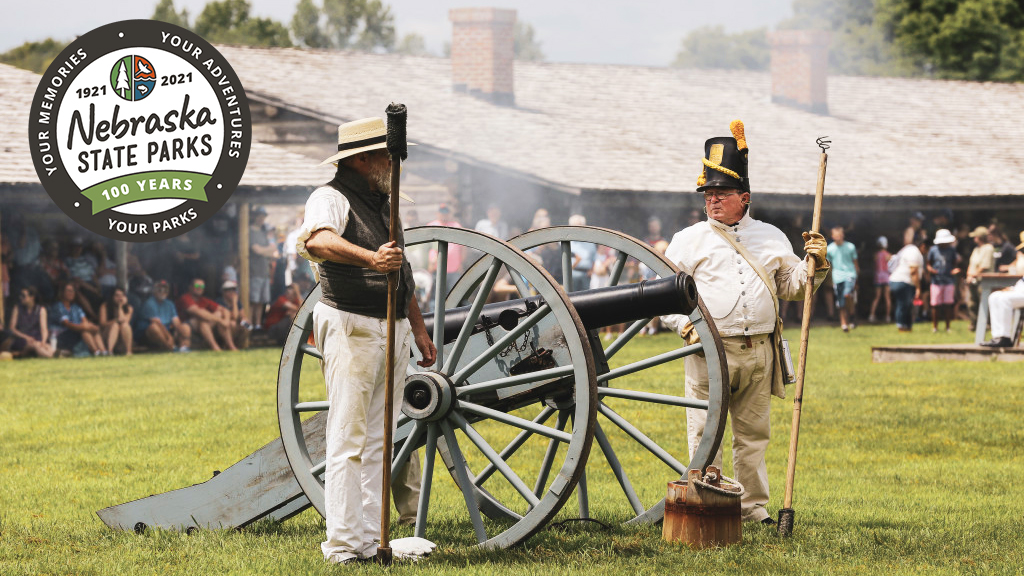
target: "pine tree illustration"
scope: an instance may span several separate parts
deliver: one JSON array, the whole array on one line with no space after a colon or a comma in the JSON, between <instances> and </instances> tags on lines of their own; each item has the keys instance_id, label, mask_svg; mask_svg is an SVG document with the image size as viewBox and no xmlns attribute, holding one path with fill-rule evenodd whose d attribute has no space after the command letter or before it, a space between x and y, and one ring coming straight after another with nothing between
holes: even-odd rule
<instances>
[{"instance_id":1,"label":"pine tree illustration","mask_svg":"<svg viewBox=\"0 0 1024 576\"><path fill-rule=\"evenodd\" d=\"M127 99L126 91L130 90L127 74L124 62L122 59L116 81L115 90L119 91L122 98Z\"/></svg>"}]
</instances>

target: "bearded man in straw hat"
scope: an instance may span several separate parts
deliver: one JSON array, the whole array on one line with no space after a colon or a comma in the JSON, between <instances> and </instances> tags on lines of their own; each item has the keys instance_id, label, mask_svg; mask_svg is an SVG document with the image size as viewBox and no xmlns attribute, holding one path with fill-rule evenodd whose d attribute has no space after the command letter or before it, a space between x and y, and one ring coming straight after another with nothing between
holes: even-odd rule
<instances>
[{"instance_id":1,"label":"bearded man in straw hat","mask_svg":"<svg viewBox=\"0 0 1024 576\"><path fill-rule=\"evenodd\" d=\"M778 356L776 339L782 337L776 297L801 301L806 285L806 263L795 254L785 234L773 225L753 219L749 213L751 197L747 166L747 147L741 122L735 120L730 127L734 136L708 139L705 144L704 168L697 182L709 218L675 234L665 254L683 271L692 276L722 339L729 369L730 401L734 475L746 489L741 499L742 521L775 524L765 507L770 497L765 459L770 433L769 421L770 395L784 397L783 359ZM685 358L686 396L707 400L709 386L706 359L696 354ZM824 238L816 232L804 232L805 249L816 261L815 289L829 272ZM691 459L704 431L706 411L687 408L687 428ZM665 325L676 330L690 345L700 339L686 315L663 316ZM720 467L722 455L719 451L715 464Z\"/></svg>"},{"instance_id":2,"label":"bearded man in straw hat","mask_svg":"<svg viewBox=\"0 0 1024 576\"><path fill-rule=\"evenodd\" d=\"M335 179L312 192L305 206L305 216L296 241L297 253L311 262L323 293L313 312L315 344L320 353L330 407L326 429L326 540L321 546L326 561L349 564L374 558L380 529L386 364L385 351L387 336L387 273L400 270L396 335L395 374L404 374L412 339L422 355L421 366L433 365L437 352L426 330L415 296L412 272L400 246L404 245L402 230L397 231L398 242L389 242L391 159L386 150L386 126L382 118L368 118L339 126L338 152L322 163L337 163ZM393 489L401 522L414 522L419 489L419 461L415 454L395 477ZM403 396L399 383L394 394L397 414Z\"/></svg>"}]
</instances>

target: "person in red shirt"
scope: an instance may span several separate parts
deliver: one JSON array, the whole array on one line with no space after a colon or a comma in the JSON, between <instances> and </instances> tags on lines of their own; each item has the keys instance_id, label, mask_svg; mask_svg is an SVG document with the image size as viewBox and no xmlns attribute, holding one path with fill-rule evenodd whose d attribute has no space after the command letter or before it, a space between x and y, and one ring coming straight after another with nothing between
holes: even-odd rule
<instances>
[{"instance_id":1,"label":"person in red shirt","mask_svg":"<svg viewBox=\"0 0 1024 576\"><path fill-rule=\"evenodd\" d=\"M302 303L302 299L298 284L294 283L288 286L283 294L272 303L265 319L265 324L268 335L279 345L283 345L290 329L293 318Z\"/></svg>"},{"instance_id":2,"label":"person in red shirt","mask_svg":"<svg viewBox=\"0 0 1024 576\"><path fill-rule=\"evenodd\" d=\"M183 319L191 325L194 330L199 332L209 347L216 352L222 350L217 340L217 335L228 350L238 350L233 340L232 329L232 324L228 310L203 295L205 283L202 279L194 278L190 284L187 292L178 299L177 308Z\"/></svg>"}]
</instances>

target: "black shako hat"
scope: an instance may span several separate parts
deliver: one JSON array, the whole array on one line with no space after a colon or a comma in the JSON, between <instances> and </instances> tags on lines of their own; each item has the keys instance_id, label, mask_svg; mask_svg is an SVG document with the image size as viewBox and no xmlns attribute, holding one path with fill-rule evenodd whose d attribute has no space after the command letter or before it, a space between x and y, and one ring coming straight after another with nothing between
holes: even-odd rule
<instances>
[{"instance_id":1,"label":"black shako hat","mask_svg":"<svg viewBox=\"0 0 1024 576\"><path fill-rule=\"evenodd\" d=\"M717 137L708 139L705 143L704 158L702 159L703 169L697 180L697 192L703 192L710 188L728 188L740 190L744 192L750 192L748 172L747 145L745 138L743 123L739 120L735 120L729 125L733 136L729 137Z\"/></svg>"}]
</instances>

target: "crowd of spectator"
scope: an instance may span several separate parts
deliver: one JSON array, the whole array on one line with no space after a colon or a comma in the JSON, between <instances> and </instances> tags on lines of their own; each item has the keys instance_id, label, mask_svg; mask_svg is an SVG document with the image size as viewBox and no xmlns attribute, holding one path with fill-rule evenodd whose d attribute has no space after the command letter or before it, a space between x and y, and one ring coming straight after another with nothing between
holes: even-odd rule
<instances>
[{"instance_id":1,"label":"crowd of spectator","mask_svg":"<svg viewBox=\"0 0 1024 576\"><path fill-rule=\"evenodd\" d=\"M955 225L951 210L941 210L929 220L922 212L914 212L909 216L907 226L895 235L900 241L899 247L890 251L888 237L881 236L874 240L869 253L861 254L856 245L846 241L844 226L836 226L831 229L832 241L828 249L832 272L829 282L832 289L824 296L830 320L837 311L844 331L854 328L857 309L849 300L856 298L862 260L871 281L871 303L867 313L867 322L895 322L898 331L911 332L915 323L930 321L932 332L952 332L951 324L954 319L968 320L972 331L976 328L980 303L979 281L984 273L1024 274L1024 232L1019 246L1012 243L1003 227L995 221L972 228L968 223Z\"/></svg>"},{"instance_id":2,"label":"crowd of spectator","mask_svg":"<svg viewBox=\"0 0 1024 576\"><path fill-rule=\"evenodd\" d=\"M266 225L266 210L257 207L250 215L250 255L251 317L244 317L239 288L236 235L224 219L213 218L198 229L165 242L128 245L126 286L119 285L112 243L83 233L56 233L50 237L42 237L37 226L19 222L2 239L3 285L6 323L0 325L0 350L16 357L47 357L129 355L141 351L190 352L194 347L216 351L234 351L255 344L282 345L290 323L313 283L309 267L287 250L287 230L275 230Z\"/></svg>"},{"instance_id":3,"label":"crowd of spectator","mask_svg":"<svg viewBox=\"0 0 1024 576\"><path fill-rule=\"evenodd\" d=\"M129 246L127 286L119 286L111 243L76 233L43 238L35 227L25 224L4 235L2 275L7 322L0 338L0 350L26 357L130 355L136 351L190 351L193 347L230 352L255 344L283 345L294 315L314 284L311 270L294 249L301 212L290 222L295 230L267 226L267 211L259 206L250 212L249 241L250 316L245 317L239 295L239 266L236 240L227 218L215 218L198 229L165 242ZM871 323L894 322L901 331L910 331L916 322L931 321L933 331L950 330L953 319L967 319L974 330L979 308L979 280L984 272L1024 273L1024 232L1018 247L998 222L982 225L954 224L952 211L940 210L930 220L921 212L910 213L906 226L896 233L861 240L854 222L827 226L832 274L815 298L818 313L848 331L862 318ZM557 242L530 249L526 254L561 283L567 281L573 291L607 287L618 255L614 249L583 242L570 243L572 278L563 279L562 254ZM432 245L411 246L406 252L414 271L421 309L433 310L438 253ZM659 215L647 218L643 241L663 252L671 234L706 217L695 209L665 228ZM499 206L490 204L473 229L505 240L524 231L503 219ZM479 254L452 244L447 252L445 286L450 289ZM489 301L519 297L515 284L505 271L496 280ZM429 225L462 228L451 205L442 202ZM630 259L620 272L620 283L650 278L654 273ZM527 229L534 230L555 225L548 210L537 208ZM779 226L794 240L804 228L801 216ZM782 302L782 318L798 319L803 308ZM404 213L406 228L421 224L415 209ZM584 215L572 213L566 224L586 225ZM857 307L858 293L870 299L870 306ZM644 330L647 334L659 330L655 321Z\"/></svg>"}]
</instances>

